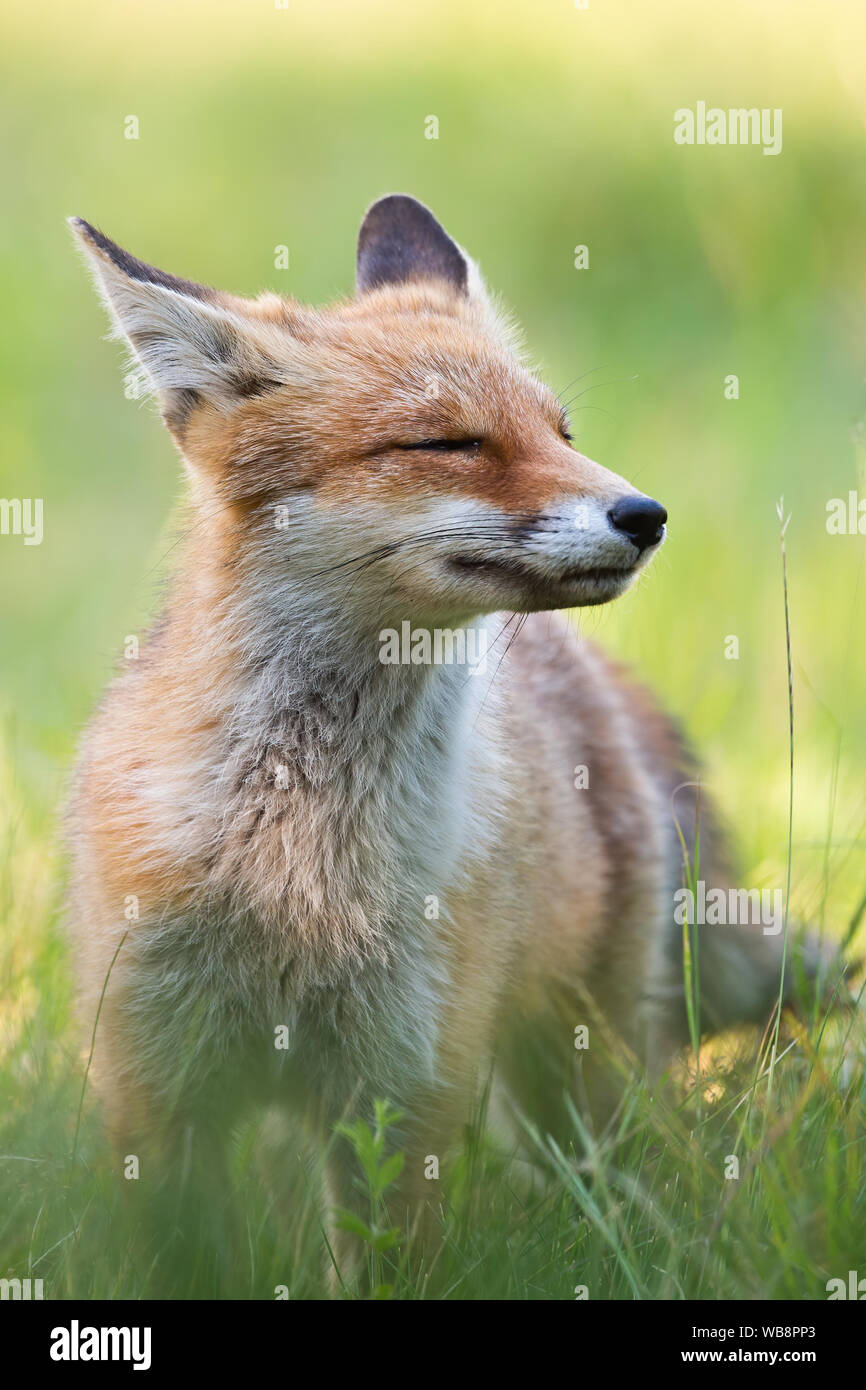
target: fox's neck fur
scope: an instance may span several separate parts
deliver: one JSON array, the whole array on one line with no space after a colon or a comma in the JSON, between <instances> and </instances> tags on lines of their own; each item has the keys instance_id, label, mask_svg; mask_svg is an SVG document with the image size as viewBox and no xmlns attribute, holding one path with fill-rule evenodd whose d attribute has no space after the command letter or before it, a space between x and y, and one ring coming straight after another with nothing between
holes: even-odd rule
<instances>
[{"instance_id":1,"label":"fox's neck fur","mask_svg":"<svg viewBox=\"0 0 866 1390\"><path fill-rule=\"evenodd\" d=\"M209 605L208 630L176 635L197 653L195 676L197 716L210 729L205 830L213 878L285 931L316 958L348 965L360 956L390 954L396 927L407 919L423 927L426 909L446 914L448 891L459 875L461 850L471 842L473 856L484 855L498 798L483 792L499 758L491 724L500 688L494 679L502 643L494 647L488 671L472 677L464 665L383 665L379 659L382 619L346 607L344 590L307 597L289 582L265 586L254 576L235 572L225 598ZM168 623L184 627L201 604L186 605L182 591ZM214 591L220 578L197 573L187 584ZM497 632L496 619L478 620ZM166 652L178 650L166 633Z\"/></svg>"}]
</instances>

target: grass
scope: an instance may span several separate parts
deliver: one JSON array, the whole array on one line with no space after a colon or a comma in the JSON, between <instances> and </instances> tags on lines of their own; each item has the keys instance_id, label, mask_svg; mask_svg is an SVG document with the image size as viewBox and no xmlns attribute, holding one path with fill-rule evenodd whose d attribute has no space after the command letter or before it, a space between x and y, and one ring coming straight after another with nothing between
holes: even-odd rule
<instances>
[{"instance_id":1,"label":"grass","mask_svg":"<svg viewBox=\"0 0 866 1390\"><path fill-rule=\"evenodd\" d=\"M0 730L0 1275L43 1277L48 1297L144 1297L159 1271L138 1256L85 1079L61 920L63 873L57 823L77 739L126 635L143 631L171 557L167 522L178 488L176 459L156 420L126 397L100 309L69 247L64 216L78 212L167 270L251 292L266 286L313 301L350 291L353 236L365 204L388 188L411 190L435 208L519 315L546 378L573 401L577 446L663 500L671 516L669 542L638 589L612 609L580 615L580 630L626 659L683 721L705 760L707 786L726 812L740 855L742 884L789 887L785 909L860 956L866 885L863 536L827 533L826 503L865 485L862 237L866 186L862 158L864 14L843 0L829 7L740 3L701 12L678 0L641 12L620 0L579 12L550 0L532 7L399 6L371 0L361 32L350 5L293 3L288 13L226 1L201 9L190 0L171 6L172 44L108 0L94 0L86 27L71 9L58 9L49 30L18 0L7 7L2 50L5 186L15 190L0 247L5 328L0 343L0 493L45 498L45 541L37 548L0 536L0 583L5 594ZM570 1298L584 1285L592 1298L824 1298L826 1280L864 1268L864 1029L858 1011L810 1008L801 1022L693 1048L661 1100L633 1080L614 1132L588 1137L574 1116L574 1152L527 1133L533 1165L476 1133L440 1187L446 1240L433 1270L420 1269L403 1236L373 1253L376 1285L398 1298ZM242 1297L320 1296L327 1280L316 1158L297 1135L286 1191L274 1193L270 1118L236 1136L232 1168L247 1233L245 1256L219 1290ZM672 111L698 101L784 108L784 153L674 147ZM786 495L788 608L784 607L774 507ZM185 1272L187 1297L214 1290L222 1275L205 1265ZM387 1186L371 1207L371 1229L387 1231ZM141 139L123 140L127 113L141 117ZM590 246L590 270L573 269L573 247ZM440 140L423 139L427 113L439 114ZM290 246L290 270L274 269L275 245ZM797 720L793 768L788 696L792 686ZM739 398L723 394L728 374L739 376ZM393 1152L385 1124L379 1165Z\"/></svg>"},{"instance_id":2,"label":"grass","mask_svg":"<svg viewBox=\"0 0 866 1390\"><path fill-rule=\"evenodd\" d=\"M813 1028L797 1027L779 1057L773 1091L767 1088L771 1042L766 1042L755 1065L726 1051L702 1056L699 1089L682 1076L679 1102L654 1102L638 1081L631 1084L616 1128L594 1139L573 1114L576 1150L562 1149L530 1129L527 1142L539 1166L533 1173L525 1159L508 1159L483 1137L464 1155L442 1188L445 1245L432 1270L418 1266L404 1234L388 1231L386 1182L364 1162L363 1135L359 1140L358 1180L371 1191L370 1260L373 1285L380 1297L486 1299L823 1298L827 1281L860 1267L866 1228L866 1194L863 1187L864 1089L862 1020L850 1013ZM159 1288L159 1244L152 1264L137 1258L120 1182L109 1176L108 1156L95 1114L85 1111L77 1155L70 1165L81 1071L60 1027L53 1037L38 1016L14 1055L5 1059L1 1165L3 1269L10 1275L42 1278L50 1298L142 1298ZM245 1225L246 1253L226 1277L202 1262L187 1269L179 1297L274 1298L285 1289L292 1299L325 1296L327 1261L313 1156L300 1144L285 1149L280 1199L272 1197L260 1151L267 1148L266 1125L237 1135L232 1176Z\"/></svg>"}]
</instances>

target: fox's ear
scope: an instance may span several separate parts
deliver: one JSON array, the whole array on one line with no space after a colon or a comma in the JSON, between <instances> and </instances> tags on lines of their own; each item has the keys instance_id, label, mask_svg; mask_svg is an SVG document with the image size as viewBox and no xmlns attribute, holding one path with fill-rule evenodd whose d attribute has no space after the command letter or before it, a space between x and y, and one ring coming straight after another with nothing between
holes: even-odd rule
<instances>
[{"instance_id":1,"label":"fox's ear","mask_svg":"<svg viewBox=\"0 0 866 1390\"><path fill-rule=\"evenodd\" d=\"M71 218L70 224L87 254L100 293L121 336L126 337L143 372L144 382L157 394L168 428L180 432L192 408L204 399L227 408L239 399L270 389L284 378L284 368L268 352L253 324L242 317L218 291L169 275L135 258L80 218Z\"/></svg>"},{"instance_id":2,"label":"fox's ear","mask_svg":"<svg viewBox=\"0 0 866 1390\"><path fill-rule=\"evenodd\" d=\"M368 210L361 225L358 242L356 285L358 294L383 286L431 279L445 282L462 295L470 296L477 274L474 264L457 243L452 239L427 207L409 195L393 194L378 199Z\"/></svg>"}]
</instances>

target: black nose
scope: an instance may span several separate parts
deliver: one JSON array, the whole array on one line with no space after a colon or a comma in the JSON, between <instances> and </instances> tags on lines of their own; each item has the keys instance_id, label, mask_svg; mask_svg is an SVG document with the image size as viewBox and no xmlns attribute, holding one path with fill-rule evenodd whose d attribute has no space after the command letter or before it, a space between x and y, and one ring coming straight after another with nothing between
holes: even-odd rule
<instances>
[{"instance_id":1,"label":"black nose","mask_svg":"<svg viewBox=\"0 0 866 1390\"><path fill-rule=\"evenodd\" d=\"M661 540L664 525L667 519L666 509L653 499L640 495L623 497L608 510L608 517L615 528L623 532L641 551Z\"/></svg>"}]
</instances>

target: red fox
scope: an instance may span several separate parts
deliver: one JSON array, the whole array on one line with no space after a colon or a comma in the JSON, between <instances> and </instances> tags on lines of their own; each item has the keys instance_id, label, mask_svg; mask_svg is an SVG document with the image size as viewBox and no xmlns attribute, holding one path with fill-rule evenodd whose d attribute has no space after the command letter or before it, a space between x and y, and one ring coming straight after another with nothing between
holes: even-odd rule
<instances>
[{"instance_id":1,"label":"red fox","mask_svg":"<svg viewBox=\"0 0 866 1390\"><path fill-rule=\"evenodd\" d=\"M452 1153L491 1073L501 1102L555 1133L568 1095L600 1124L618 1103L612 1046L657 1076L688 1036L676 894L697 816L696 775L676 729L637 685L554 612L609 602L624 592L665 540L665 508L574 449L561 402L520 359L513 330L488 295L476 266L421 202L395 194L372 204L359 231L356 296L320 310L269 293L252 301L171 276L133 257L82 220L72 222L118 332L126 338L187 467L190 513L180 561L158 625L110 690L84 741L70 816L73 875L69 910L88 1030L101 1003L92 1070L114 1135L125 1151L154 1151L160 1164L197 1149L213 1167L235 1121L254 1105L284 1106L330 1136L339 1118L387 1097L404 1112L398 1138L406 1154L399 1199L411 1221L429 1193L424 1158ZM765 1018L779 993L782 935L740 923L701 931L701 1027ZM724 846L708 805L700 806L700 868L709 890L731 884ZM349 1147L330 1146L327 1200L346 1208L356 1202ZM584 1024L591 1044L578 1054L574 1030Z\"/></svg>"}]
</instances>

